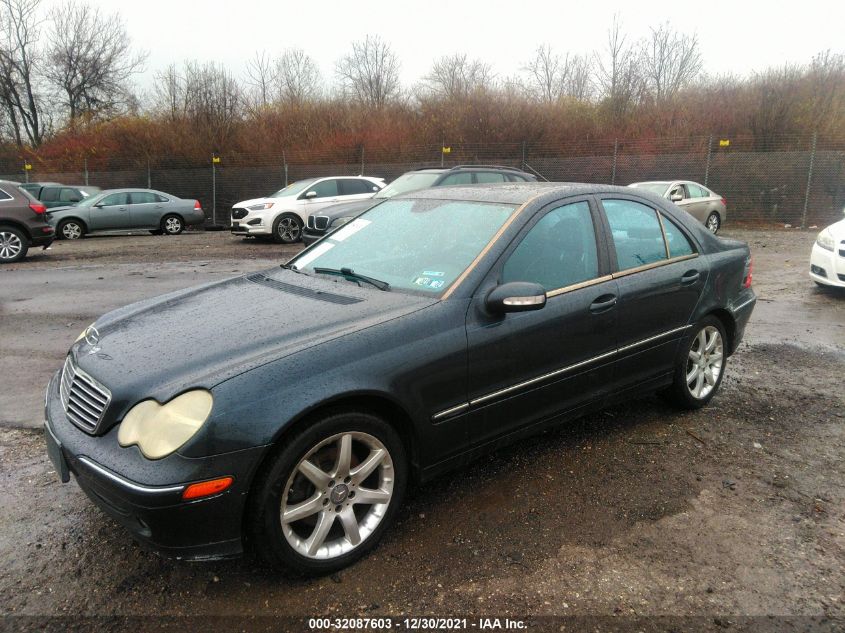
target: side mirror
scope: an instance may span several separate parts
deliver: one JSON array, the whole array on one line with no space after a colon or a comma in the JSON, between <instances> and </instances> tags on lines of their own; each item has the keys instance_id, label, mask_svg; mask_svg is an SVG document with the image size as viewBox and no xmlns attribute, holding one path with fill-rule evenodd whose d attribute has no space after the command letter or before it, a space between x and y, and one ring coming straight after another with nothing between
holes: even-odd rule
<instances>
[{"instance_id":1,"label":"side mirror","mask_svg":"<svg viewBox=\"0 0 845 633\"><path fill-rule=\"evenodd\" d=\"M683 200L684 199L682 195L678 193L675 193L670 196L670 201L675 202L679 202Z\"/></svg>"},{"instance_id":2,"label":"side mirror","mask_svg":"<svg viewBox=\"0 0 845 633\"><path fill-rule=\"evenodd\" d=\"M544 307L546 303L546 293L544 288L539 284L531 282L509 282L496 287L488 295L485 302L487 309L491 312L499 314L538 310Z\"/></svg>"},{"instance_id":3,"label":"side mirror","mask_svg":"<svg viewBox=\"0 0 845 633\"><path fill-rule=\"evenodd\" d=\"M305 198L308 199L314 198L317 196L317 192L313 190L312 190L310 191L309 191L305 194Z\"/></svg>"},{"instance_id":4,"label":"side mirror","mask_svg":"<svg viewBox=\"0 0 845 633\"><path fill-rule=\"evenodd\" d=\"M97 203L93 205L96 208L103 208L103 203Z\"/></svg>"}]
</instances>

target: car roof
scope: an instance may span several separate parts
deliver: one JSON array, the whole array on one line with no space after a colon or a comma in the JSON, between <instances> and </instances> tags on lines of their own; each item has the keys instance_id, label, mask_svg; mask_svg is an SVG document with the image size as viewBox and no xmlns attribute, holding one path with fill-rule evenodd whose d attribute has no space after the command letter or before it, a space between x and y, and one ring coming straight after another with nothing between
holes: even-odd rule
<instances>
[{"instance_id":1,"label":"car roof","mask_svg":"<svg viewBox=\"0 0 845 633\"><path fill-rule=\"evenodd\" d=\"M453 200L513 204L523 204L540 195L551 194L562 196L615 192L631 196L631 190L626 187L600 184L549 182L527 182L523 183L489 184L466 186L462 185L430 188L396 196L391 199L430 199Z\"/></svg>"}]
</instances>

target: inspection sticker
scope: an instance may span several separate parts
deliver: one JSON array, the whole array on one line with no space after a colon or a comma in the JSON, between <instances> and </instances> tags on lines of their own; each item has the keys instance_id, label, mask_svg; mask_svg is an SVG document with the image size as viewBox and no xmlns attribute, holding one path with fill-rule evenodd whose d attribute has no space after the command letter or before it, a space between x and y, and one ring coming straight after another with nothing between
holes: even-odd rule
<instances>
[{"instance_id":1,"label":"inspection sticker","mask_svg":"<svg viewBox=\"0 0 845 633\"><path fill-rule=\"evenodd\" d=\"M445 273L440 271L423 271L422 275L424 276L431 277L442 277L446 274Z\"/></svg>"}]
</instances>

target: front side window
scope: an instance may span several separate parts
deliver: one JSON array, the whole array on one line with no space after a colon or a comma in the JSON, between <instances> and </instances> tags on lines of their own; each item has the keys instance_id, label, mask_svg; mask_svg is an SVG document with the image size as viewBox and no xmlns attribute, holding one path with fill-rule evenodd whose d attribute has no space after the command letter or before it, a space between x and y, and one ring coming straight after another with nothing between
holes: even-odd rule
<instances>
[{"instance_id":1,"label":"front side window","mask_svg":"<svg viewBox=\"0 0 845 633\"><path fill-rule=\"evenodd\" d=\"M104 207L111 206L119 206L128 204L128 193L115 193L106 196L100 201L99 205Z\"/></svg>"},{"instance_id":2,"label":"front side window","mask_svg":"<svg viewBox=\"0 0 845 633\"><path fill-rule=\"evenodd\" d=\"M472 172L462 172L447 176L440 182L439 186L458 185L472 184Z\"/></svg>"},{"instance_id":3,"label":"front side window","mask_svg":"<svg viewBox=\"0 0 845 633\"><path fill-rule=\"evenodd\" d=\"M612 233L619 269L621 271L653 263L667 258L662 229L655 210L643 204L628 200L603 200L602 202Z\"/></svg>"},{"instance_id":4,"label":"front side window","mask_svg":"<svg viewBox=\"0 0 845 633\"><path fill-rule=\"evenodd\" d=\"M59 200L59 189L54 187L45 187L42 191L40 199L45 202L54 202Z\"/></svg>"},{"instance_id":5,"label":"front side window","mask_svg":"<svg viewBox=\"0 0 845 633\"><path fill-rule=\"evenodd\" d=\"M84 197L77 190L70 188L61 188L59 196L59 201L64 202L72 202L79 201Z\"/></svg>"},{"instance_id":6,"label":"front side window","mask_svg":"<svg viewBox=\"0 0 845 633\"><path fill-rule=\"evenodd\" d=\"M549 212L535 224L508 258L503 268L502 282L523 281L539 283L547 292L598 277L598 263L595 234L588 203L583 201L560 207Z\"/></svg>"},{"instance_id":7,"label":"front side window","mask_svg":"<svg viewBox=\"0 0 845 633\"><path fill-rule=\"evenodd\" d=\"M308 274L321 274L314 269L325 268L337 271L343 268L389 283L393 290L405 290L434 295L446 290L480 253L515 210L515 205L460 201L403 199L385 201L332 233L318 244L291 260L291 266Z\"/></svg>"},{"instance_id":8,"label":"front side window","mask_svg":"<svg viewBox=\"0 0 845 633\"><path fill-rule=\"evenodd\" d=\"M329 179L317 183L310 187L308 191L316 191L316 199L330 197L335 197L339 195L338 186L338 181L334 179Z\"/></svg>"},{"instance_id":9,"label":"front side window","mask_svg":"<svg viewBox=\"0 0 845 633\"><path fill-rule=\"evenodd\" d=\"M680 195L683 200L688 198L685 188L683 184L677 184L669 191L668 196L671 200L671 196Z\"/></svg>"}]
</instances>

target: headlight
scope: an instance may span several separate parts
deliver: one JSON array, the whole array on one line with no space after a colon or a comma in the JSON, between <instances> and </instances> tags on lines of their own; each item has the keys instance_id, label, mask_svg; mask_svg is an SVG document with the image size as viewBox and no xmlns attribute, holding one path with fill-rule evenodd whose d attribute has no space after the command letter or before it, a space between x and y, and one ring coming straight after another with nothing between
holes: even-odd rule
<instances>
[{"instance_id":1,"label":"headlight","mask_svg":"<svg viewBox=\"0 0 845 633\"><path fill-rule=\"evenodd\" d=\"M816 242L819 246L825 249L830 251L834 251L835 247L835 240L832 233L829 228L827 228L819 233L817 237Z\"/></svg>"},{"instance_id":2,"label":"headlight","mask_svg":"<svg viewBox=\"0 0 845 633\"><path fill-rule=\"evenodd\" d=\"M134 406L122 420L118 433L118 441L123 448L136 444L147 459L159 459L172 453L186 443L201 427L207 419L213 406L213 398L211 393L203 389L198 389L181 394L164 405L152 400L145 400Z\"/></svg>"},{"instance_id":3,"label":"headlight","mask_svg":"<svg viewBox=\"0 0 845 633\"><path fill-rule=\"evenodd\" d=\"M269 209L273 207L274 203L270 202L265 203L261 203L250 206L246 208L250 211L256 211Z\"/></svg>"},{"instance_id":4,"label":"headlight","mask_svg":"<svg viewBox=\"0 0 845 633\"><path fill-rule=\"evenodd\" d=\"M349 221L353 219L353 217L340 217L342 218L337 218L330 223L331 228L332 227L338 227L343 225L349 222Z\"/></svg>"}]
</instances>

